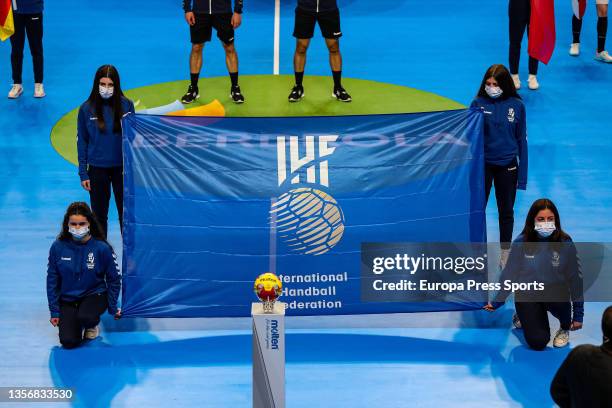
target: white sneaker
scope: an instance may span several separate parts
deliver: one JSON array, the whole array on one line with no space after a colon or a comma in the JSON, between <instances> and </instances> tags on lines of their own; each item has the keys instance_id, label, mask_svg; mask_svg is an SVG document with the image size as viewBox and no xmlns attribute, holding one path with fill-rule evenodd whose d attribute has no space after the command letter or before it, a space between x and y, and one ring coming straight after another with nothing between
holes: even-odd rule
<instances>
[{"instance_id":1,"label":"white sneaker","mask_svg":"<svg viewBox=\"0 0 612 408\"><path fill-rule=\"evenodd\" d=\"M98 326L93 327L95 328L86 329L84 335L85 339L92 340L98 337L99 331Z\"/></svg>"},{"instance_id":2,"label":"white sneaker","mask_svg":"<svg viewBox=\"0 0 612 408\"><path fill-rule=\"evenodd\" d=\"M8 98L13 99L15 99L22 95L23 91L23 86L20 84L13 84L12 88L11 89L8 94Z\"/></svg>"},{"instance_id":3,"label":"white sneaker","mask_svg":"<svg viewBox=\"0 0 612 408\"><path fill-rule=\"evenodd\" d=\"M42 83L35 83L35 87L34 96L36 98L41 98L46 96L43 85Z\"/></svg>"},{"instance_id":4,"label":"white sneaker","mask_svg":"<svg viewBox=\"0 0 612 408\"><path fill-rule=\"evenodd\" d=\"M531 90L536 90L539 88L539 84L535 75L531 75L531 73L528 78L528 88Z\"/></svg>"},{"instance_id":5,"label":"white sneaker","mask_svg":"<svg viewBox=\"0 0 612 408\"><path fill-rule=\"evenodd\" d=\"M569 342L569 330L567 330L559 329L556 334L553 341L553 345L558 348L566 346Z\"/></svg>"},{"instance_id":6,"label":"white sneaker","mask_svg":"<svg viewBox=\"0 0 612 408\"><path fill-rule=\"evenodd\" d=\"M513 316L512 320L513 326L517 329L522 329L522 325L519 318L517 314L515 313Z\"/></svg>"},{"instance_id":7,"label":"white sneaker","mask_svg":"<svg viewBox=\"0 0 612 408\"><path fill-rule=\"evenodd\" d=\"M519 90L521 87L521 82L518 74L513 74L511 75L516 89Z\"/></svg>"},{"instance_id":8,"label":"white sneaker","mask_svg":"<svg viewBox=\"0 0 612 408\"><path fill-rule=\"evenodd\" d=\"M570 47L569 54L569 55L574 56L578 56L580 53L580 43L572 43Z\"/></svg>"},{"instance_id":9,"label":"white sneaker","mask_svg":"<svg viewBox=\"0 0 612 408\"><path fill-rule=\"evenodd\" d=\"M612 63L612 58L607 51L603 51L595 54L595 60L601 61L607 63Z\"/></svg>"}]
</instances>

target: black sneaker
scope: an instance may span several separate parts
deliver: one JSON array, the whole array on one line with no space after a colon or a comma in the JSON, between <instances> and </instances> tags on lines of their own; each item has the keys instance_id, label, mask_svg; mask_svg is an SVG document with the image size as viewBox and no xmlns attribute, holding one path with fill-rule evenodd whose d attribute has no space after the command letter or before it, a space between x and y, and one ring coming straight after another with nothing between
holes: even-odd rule
<instances>
[{"instance_id":1,"label":"black sneaker","mask_svg":"<svg viewBox=\"0 0 612 408\"><path fill-rule=\"evenodd\" d=\"M305 95L303 86L299 85L295 85L292 90L288 98L289 103L290 102L297 102L301 100L304 96Z\"/></svg>"},{"instance_id":2,"label":"black sneaker","mask_svg":"<svg viewBox=\"0 0 612 408\"><path fill-rule=\"evenodd\" d=\"M239 85L231 88L230 96L232 99L234 103L239 104L244 103L245 99L241 92Z\"/></svg>"},{"instance_id":3,"label":"black sneaker","mask_svg":"<svg viewBox=\"0 0 612 408\"><path fill-rule=\"evenodd\" d=\"M344 102L351 102L352 100L351 96L347 93L345 89L341 87L337 88L335 88L332 95L334 97L339 101Z\"/></svg>"},{"instance_id":4,"label":"black sneaker","mask_svg":"<svg viewBox=\"0 0 612 408\"><path fill-rule=\"evenodd\" d=\"M199 92L198 88L193 88L190 84L187 91L187 92L181 99L182 103L187 104L189 104L193 102L197 99L199 98Z\"/></svg>"}]
</instances>

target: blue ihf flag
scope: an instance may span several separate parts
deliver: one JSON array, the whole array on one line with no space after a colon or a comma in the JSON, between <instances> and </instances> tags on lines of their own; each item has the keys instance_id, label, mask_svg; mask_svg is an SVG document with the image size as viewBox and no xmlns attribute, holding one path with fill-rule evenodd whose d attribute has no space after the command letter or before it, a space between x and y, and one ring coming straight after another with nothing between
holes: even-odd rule
<instances>
[{"instance_id":1,"label":"blue ihf flag","mask_svg":"<svg viewBox=\"0 0 612 408\"><path fill-rule=\"evenodd\" d=\"M360 251L362 242L485 242L482 113L468 109L442 112L361 116L288 118L217 118L132 115L124 121L125 199L124 203L123 312L125 316L169 317L249 316L251 302L256 300L252 290L255 277L270 270L281 277L285 290L282 300L288 304L289 315L379 313L469 309L475 305L467 303L364 303L360 296Z\"/></svg>"}]
</instances>

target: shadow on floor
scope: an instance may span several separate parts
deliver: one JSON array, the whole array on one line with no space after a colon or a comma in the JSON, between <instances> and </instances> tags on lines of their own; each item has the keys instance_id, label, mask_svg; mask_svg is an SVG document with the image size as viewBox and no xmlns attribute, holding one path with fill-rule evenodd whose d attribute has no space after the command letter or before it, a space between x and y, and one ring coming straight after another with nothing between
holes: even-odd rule
<instances>
[{"instance_id":1,"label":"shadow on floor","mask_svg":"<svg viewBox=\"0 0 612 408\"><path fill-rule=\"evenodd\" d=\"M567 353L550 350L543 352L535 352L520 346L513 349L508 359L503 358L500 350L509 333L501 331L474 330L471 339L464 336L462 342L446 341L394 336L354 334L298 333L285 336L288 346L286 358L288 364L306 363L311 364L405 363L463 365L477 371L489 366L494 377L500 378L512 399L526 407L544 407L553 406L547 391L550 379ZM142 382L148 370L173 367L230 366L234 365L247 366L251 364L251 336L246 334L240 335L226 335L160 342L153 335L146 333L136 333L132 339L136 344L109 345L104 339L100 338L74 350L65 350L57 346L51 350L49 366L56 387L71 387L77 390L79 400L75 402L74 406L110 406L113 399L124 387ZM500 337L488 345L477 340L488 333Z\"/></svg>"}]
</instances>

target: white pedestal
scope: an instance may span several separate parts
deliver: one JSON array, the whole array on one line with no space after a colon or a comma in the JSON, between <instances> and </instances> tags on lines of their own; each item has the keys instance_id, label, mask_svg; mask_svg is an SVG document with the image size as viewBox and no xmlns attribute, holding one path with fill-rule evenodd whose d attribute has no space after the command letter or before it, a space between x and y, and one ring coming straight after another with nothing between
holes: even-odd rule
<instances>
[{"instance_id":1,"label":"white pedestal","mask_svg":"<svg viewBox=\"0 0 612 408\"><path fill-rule=\"evenodd\" d=\"M285 343L284 326L285 304L281 302L275 302L273 312L267 314L263 312L263 303L252 303L253 333L253 408L285 408Z\"/></svg>"}]
</instances>

